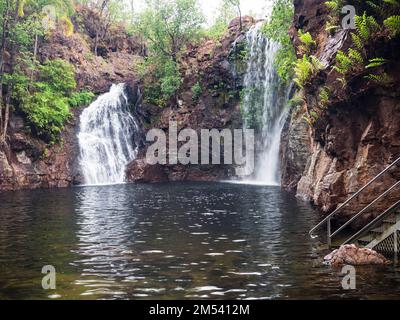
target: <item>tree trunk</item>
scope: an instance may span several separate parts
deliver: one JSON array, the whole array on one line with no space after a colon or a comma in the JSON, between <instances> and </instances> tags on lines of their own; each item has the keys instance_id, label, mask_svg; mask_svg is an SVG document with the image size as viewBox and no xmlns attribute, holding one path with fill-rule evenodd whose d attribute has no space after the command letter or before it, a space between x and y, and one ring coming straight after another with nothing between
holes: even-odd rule
<instances>
[{"instance_id":1,"label":"tree trunk","mask_svg":"<svg viewBox=\"0 0 400 320\"><path fill-rule=\"evenodd\" d=\"M8 144L6 142L9 118L10 116L10 107L13 88L13 83L12 81L7 84L7 91L5 99L5 107L3 123L2 132L0 139L0 145ZM10 68L9 72L12 76L14 69L16 51L17 47L15 41L12 40L10 48ZM18 22L18 10L20 1L16 0L15 7L16 5L12 23L10 26L10 30L15 30Z\"/></svg>"},{"instance_id":2,"label":"tree trunk","mask_svg":"<svg viewBox=\"0 0 400 320\"><path fill-rule=\"evenodd\" d=\"M104 35L101 35L102 29L102 22L104 10L105 10L108 4L109 0L103 0L99 13L99 19L97 22L96 29L96 33L94 49L94 53L97 57L98 53L98 49L99 43L101 37L104 37Z\"/></svg>"},{"instance_id":3,"label":"tree trunk","mask_svg":"<svg viewBox=\"0 0 400 320\"><path fill-rule=\"evenodd\" d=\"M0 51L0 145L4 144L3 143L3 130L4 126L3 115L3 87L4 65L4 61L6 53L7 45L7 40L8 26L10 11L10 0L7 0L5 8L3 14L3 20L1 40Z\"/></svg>"},{"instance_id":4,"label":"tree trunk","mask_svg":"<svg viewBox=\"0 0 400 320\"><path fill-rule=\"evenodd\" d=\"M240 23L240 29L241 33L243 31L242 18L242 14L240 6L238 6L239 15Z\"/></svg>"},{"instance_id":5,"label":"tree trunk","mask_svg":"<svg viewBox=\"0 0 400 320\"><path fill-rule=\"evenodd\" d=\"M35 41L34 45L33 60L34 64L36 65L37 60L38 46L38 41L39 39L38 34L35 34ZM32 83L34 76L35 69L33 68L31 72L30 78L30 82Z\"/></svg>"}]
</instances>

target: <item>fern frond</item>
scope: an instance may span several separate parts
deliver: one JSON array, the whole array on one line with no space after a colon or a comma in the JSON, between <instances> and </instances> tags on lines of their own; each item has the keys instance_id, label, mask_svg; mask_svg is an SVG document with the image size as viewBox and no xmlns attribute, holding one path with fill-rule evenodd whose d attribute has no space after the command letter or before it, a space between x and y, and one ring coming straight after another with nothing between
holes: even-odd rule
<instances>
[{"instance_id":1,"label":"fern frond","mask_svg":"<svg viewBox=\"0 0 400 320\"><path fill-rule=\"evenodd\" d=\"M380 75L374 74L370 74L364 77L366 79L379 84L387 85L391 83L392 82L392 78L386 73L384 73Z\"/></svg>"},{"instance_id":2,"label":"fern frond","mask_svg":"<svg viewBox=\"0 0 400 320\"><path fill-rule=\"evenodd\" d=\"M381 7L377 4L372 1L366 1L367 5L376 12L381 12Z\"/></svg>"},{"instance_id":3,"label":"fern frond","mask_svg":"<svg viewBox=\"0 0 400 320\"><path fill-rule=\"evenodd\" d=\"M356 16L355 18L355 22L358 35L365 41L369 39L370 35L370 31L368 26L367 17L366 13L364 12L363 16Z\"/></svg>"},{"instance_id":4,"label":"fern frond","mask_svg":"<svg viewBox=\"0 0 400 320\"><path fill-rule=\"evenodd\" d=\"M300 40L302 44L300 47L301 51L305 53L309 53L313 48L317 46L317 44L315 40L314 40L312 36L309 32L305 33L304 34L302 30L299 30L299 40Z\"/></svg>"},{"instance_id":5,"label":"fern frond","mask_svg":"<svg viewBox=\"0 0 400 320\"><path fill-rule=\"evenodd\" d=\"M384 21L384 26L390 31L393 36L400 34L400 17L399 15L395 15L388 18Z\"/></svg>"},{"instance_id":6,"label":"fern frond","mask_svg":"<svg viewBox=\"0 0 400 320\"><path fill-rule=\"evenodd\" d=\"M302 59L299 59L296 61L294 69L295 77L294 81L300 88L304 88L304 84L308 81L313 72L313 66L306 55L304 55Z\"/></svg>"},{"instance_id":7,"label":"fern frond","mask_svg":"<svg viewBox=\"0 0 400 320\"><path fill-rule=\"evenodd\" d=\"M367 19L367 24L369 29L372 33L380 30L381 28L380 24L377 21L374 16L368 16Z\"/></svg>"},{"instance_id":8,"label":"fern frond","mask_svg":"<svg viewBox=\"0 0 400 320\"><path fill-rule=\"evenodd\" d=\"M325 27L325 31L329 32L333 32L339 29L340 27L336 25L334 25L329 22L327 22Z\"/></svg>"},{"instance_id":9,"label":"fern frond","mask_svg":"<svg viewBox=\"0 0 400 320\"><path fill-rule=\"evenodd\" d=\"M339 50L336 57L336 64L334 67L335 70L339 73L344 75L348 73L351 69L353 65L353 62L348 55L347 55L342 51Z\"/></svg>"},{"instance_id":10,"label":"fern frond","mask_svg":"<svg viewBox=\"0 0 400 320\"><path fill-rule=\"evenodd\" d=\"M329 9L333 10L337 10L338 8L338 2L336 1L326 1L325 4Z\"/></svg>"},{"instance_id":11,"label":"fern frond","mask_svg":"<svg viewBox=\"0 0 400 320\"><path fill-rule=\"evenodd\" d=\"M348 53L349 58L355 62L359 64L363 64L364 62L364 60L361 53L356 50L349 48Z\"/></svg>"},{"instance_id":12,"label":"fern frond","mask_svg":"<svg viewBox=\"0 0 400 320\"><path fill-rule=\"evenodd\" d=\"M369 64L364 68L368 69L378 67L379 67L387 63L387 60L382 58L374 58L369 60Z\"/></svg>"},{"instance_id":13,"label":"fern frond","mask_svg":"<svg viewBox=\"0 0 400 320\"><path fill-rule=\"evenodd\" d=\"M353 33L351 33L352 40L357 49L361 51L364 49L364 45L363 41L357 34Z\"/></svg>"},{"instance_id":14,"label":"fern frond","mask_svg":"<svg viewBox=\"0 0 400 320\"><path fill-rule=\"evenodd\" d=\"M305 114L302 118L309 126L311 129L314 125L314 124L312 120L306 115Z\"/></svg>"},{"instance_id":15,"label":"fern frond","mask_svg":"<svg viewBox=\"0 0 400 320\"><path fill-rule=\"evenodd\" d=\"M316 56L312 55L311 54L310 58L314 73L315 72L317 72L323 69L324 67L324 65L322 63Z\"/></svg>"},{"instance_id":16,"label":"fern frond","mask_svg":"<svg viewBox=\"0 0 400 320\"><path fill-rule=\"evenodd\" d=\"M295 107L303 104L305 100L304 96L302 92L297 92L293 97L293 98L289 100L289 104L291 107Z\"/></svg>"},{"instance_id":17,"label":"fern frond","mask_svg":"<svg viewBox=\"0 0 400 320\"><path fill-rule=\"evenodd\" d=\"M398 7L400 6L400 2L397 0L383 0L384 2L388 4L393 6Z\"/></svg>"},{"instance_id":18,"label":"fern frond","mask_svg":"<svg viewBox=\"0 0 400 320\"><path fill-rule=\"evenodd\" d=\"M319 98L320 106L324 107L328 104L330 97L330 93L328 88L326 87L324 87L320 89L319 94Z\"/></svg>"}]
</instances>

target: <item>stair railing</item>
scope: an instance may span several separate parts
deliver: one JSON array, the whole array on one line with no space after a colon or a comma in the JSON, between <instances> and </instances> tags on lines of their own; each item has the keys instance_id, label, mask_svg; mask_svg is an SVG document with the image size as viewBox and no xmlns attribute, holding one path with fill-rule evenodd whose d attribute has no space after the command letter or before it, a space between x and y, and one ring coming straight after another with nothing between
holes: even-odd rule
<instances>
[{"instance_id":1,"label":"stair railing","mask_svg":"<svg viewBox=\"0 0 400 320\"><path fill-rule=\"evenodd\" d=\"M322 227L323 225L327 224L327 235L328 245L330 248L332 244L332 240L336 235L364 213L380 200L386 196L398 186L400 185L400 180L397 182L390 188L384 192L360 211L348 221L338 229L332 233L332 218L341 211L345 207L352 202L362 193L369 187L383 176L388 172L395 166L400 163L400 158L399 158L381 172L357 192L324 219L318 224L309 232L310 236L314 236L315 231Z\"/></svg>"},{"instance_id":2,"label":"stair railing","mask_svg":"<svg viewBox=\"0 0 400 320\"><path fill-rule=\"evenodd\" d=\"M342 244L348 244L358 239L362 236L368 231L370 230L381 222L386 218L395 210L400 207L400 200L399 200L388 209L381 214L363 228L351 237L346 241Z\"/></svg>"}]
</instances>

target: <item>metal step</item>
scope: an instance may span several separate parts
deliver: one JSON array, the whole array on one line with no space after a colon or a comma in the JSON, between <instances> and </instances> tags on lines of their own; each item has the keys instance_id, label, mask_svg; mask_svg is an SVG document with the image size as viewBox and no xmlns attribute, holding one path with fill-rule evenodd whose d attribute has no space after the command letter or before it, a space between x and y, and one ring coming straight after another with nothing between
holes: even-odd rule
<instances>
[{"instance_id":1,"label":"metal step","mask_svg":"<svg viewBox=\"0 0 400 320\"><path fill-rule=\"evenodd\" d=\"M396 217L394 216L390 216L392 217L389 217L384 220L383 219L383 223L392 224L392 225L396 224Z\"/></svg>"},{"instance_id":2,"label":"metal step","mask_svg":"<svg viewBox=\"0 0 400 320\"><path fill-rule=\"evenodd\" d=\"M370 235L365 236L359 239L358 240L358 241L360 245L361 246L365 246L372 242L375 238L374 236L370 234Z\"/></svg>"},{"instance_id":3,"label":"metal step","mask_svg":"<svg viewBox=\"0 0 400 320\"><path fill-rule=\"evenodd\" d=\"M385 229L385 228L386 227L382 226L371 230L370 233L375 236L375 235L379 235L384 233Z\"/></svg>"}]
</instances>

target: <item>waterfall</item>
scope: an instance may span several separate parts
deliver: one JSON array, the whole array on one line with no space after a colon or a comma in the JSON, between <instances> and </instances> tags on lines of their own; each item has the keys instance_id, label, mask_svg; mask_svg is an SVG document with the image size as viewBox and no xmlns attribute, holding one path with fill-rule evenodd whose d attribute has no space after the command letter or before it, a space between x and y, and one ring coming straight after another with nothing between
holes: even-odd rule
<instances>
[{"instance_id":1,"label":"waterfall","mask_svg":"<svg viewBox=\"0 0 400 320\"><path fill-rule=\"evenodd\" d=\"M247 35L248 65L244 80L244 88L243 109L245 126L249 128L258 128L260 133L259 138L259 142L256 149L257 153L255 171L252 177L252 182L268 185L280 185L280 172L279 155L282 130L287 117L287 104L288 88L282 88L274 66L275 57L280 47L279 43L271 40L264 37L261 31L262 24L261 22L248 31Z\"/></svg>"},{"instance_id":2,"label":"waterfall","mask_svg":"<svg viewBox=\"0 0 400 320\"><path fill-rule=\"evenodd\" d=\"M109 92L102 95L86 109L83 112L80 118L80 131L78 136L80 151L80 164L86 185L99 185L123 183L125 180L125 171L128 164L135 159L137 152L137 148L135 144L135 135L140 131L138 122L129 110L128 99L125 90L125 84L112 85Z\"/></svg>"}]
</instances>

